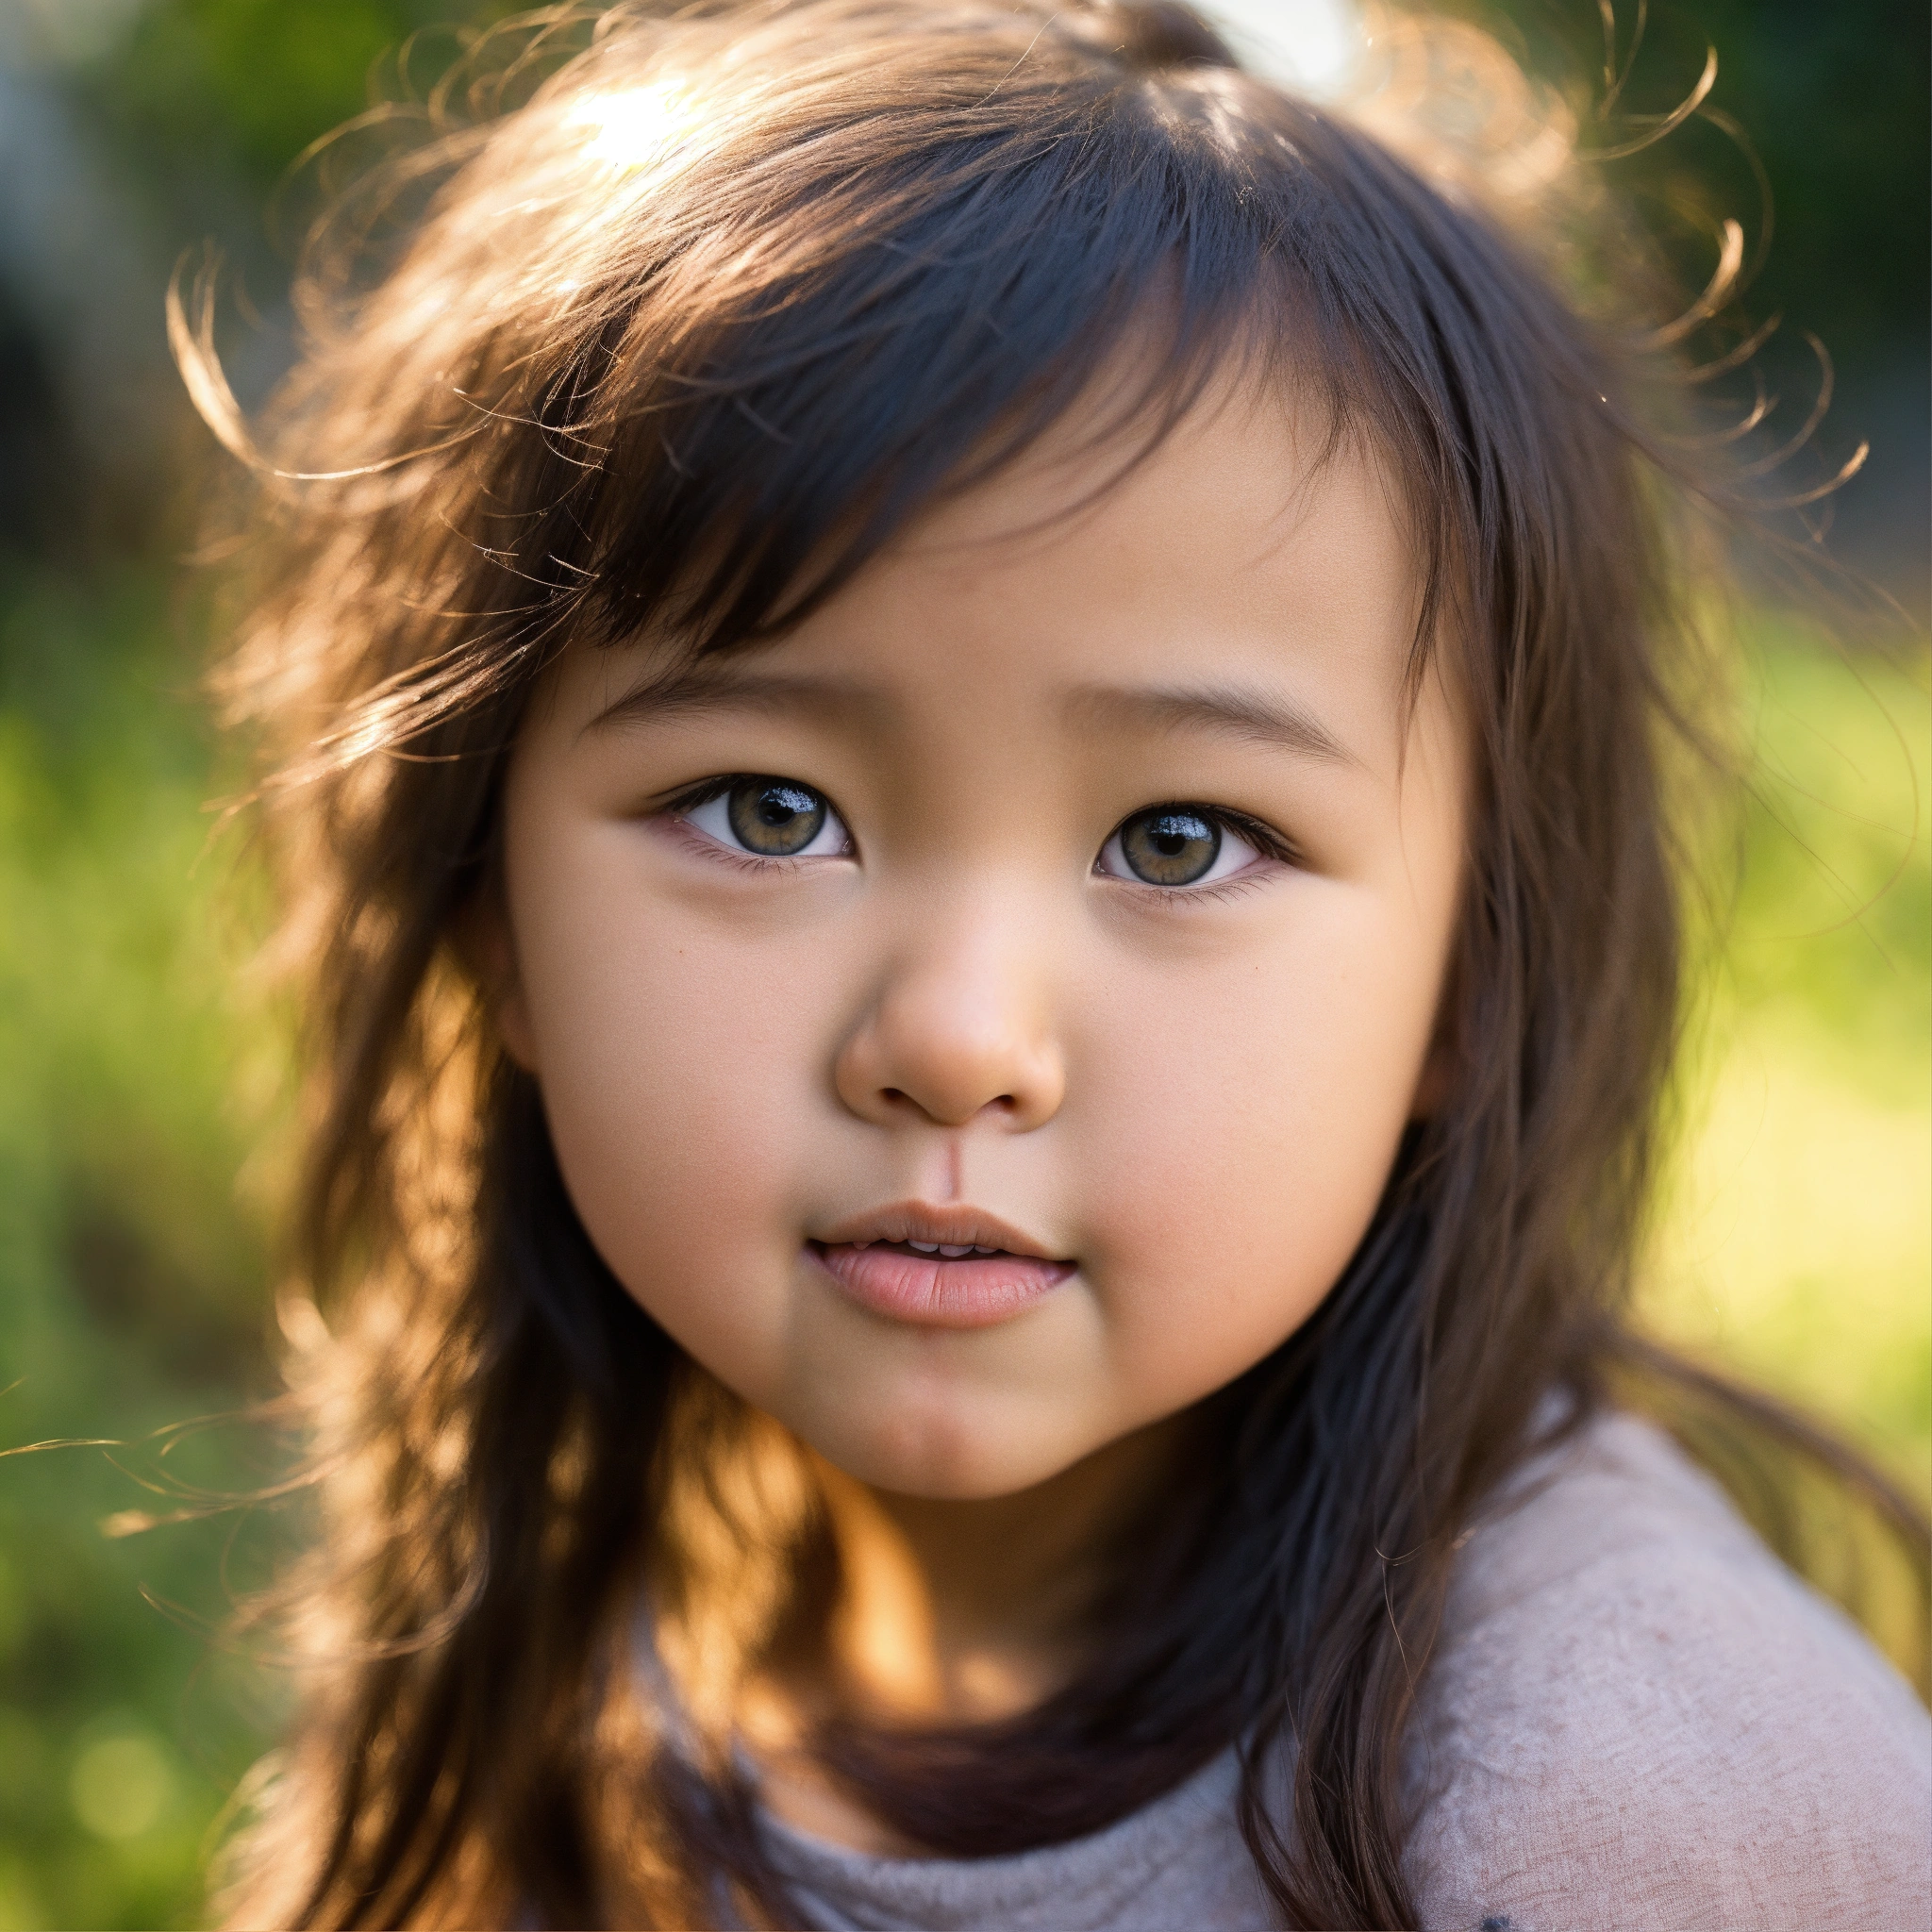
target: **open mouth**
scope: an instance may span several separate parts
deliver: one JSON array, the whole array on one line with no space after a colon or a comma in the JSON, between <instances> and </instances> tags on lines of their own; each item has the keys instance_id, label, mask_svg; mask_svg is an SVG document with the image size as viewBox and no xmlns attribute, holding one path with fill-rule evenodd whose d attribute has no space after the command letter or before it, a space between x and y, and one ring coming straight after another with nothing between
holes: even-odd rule
<instances>
[{"instance_id":1,"label":"open mouth","mask_svg":"<svg viewBox=\"0 0 1932 1932\"><path fill-rule=\"evenodd\" d=\"M878 1317L917 1325L956 1328L991 1326L1015 1318L1038 1304L1075 1273L1075 1263L979 1244L871 1240L841 1242L808 1241L806 1248L846 1297Z\"/></svg>"},{"instance_id":2,"label":"open mouth","mask_svg":"<svg viewBox=\"0 0 1932 1932\"><path fill-rule=\"evenodd\" d=\"M856 1241L842 1244L862 1252L875 1246L892 1249L903 1253L940 1257L948 1259L956 1259L973 1256L985 1256L1009 1253L1001 1247L972 1244L951 1244L936 1241Z\"/></svg>"}]
</instances>

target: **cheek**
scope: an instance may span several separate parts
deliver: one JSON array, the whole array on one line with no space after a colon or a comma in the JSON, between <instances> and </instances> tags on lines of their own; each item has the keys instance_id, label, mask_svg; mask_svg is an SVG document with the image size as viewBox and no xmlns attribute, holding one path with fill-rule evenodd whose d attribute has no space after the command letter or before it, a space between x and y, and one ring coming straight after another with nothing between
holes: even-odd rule
<instances>
[{"instance_id":1,"label":"cheek","mask_svg":"<svg viewBox=\"0 0 1932 1932\"><path fill-rule=\"evenodd\" d=\"M1225 970L1192 976L1184 1008L1153 986L1116 985L1111 996L1117 1026L1083 1057L1096 1120L1091 1178L1096 1274L1127 1376L1150 1385L1187 1384L1202 1394L1252 1365L1301 1324L1332 1286L1369 1225L1407 1122L1433 1017L1436 968L1414 936L1384 929L1375 910L1324 886L1272 948Z\"/></svg>"},{"instance_id":2,"label":"cheek","mask_svg":"<svg viewBox=\"0 0 1932 1932\"><path fill-rule=\"evenodd\" d=\"M543 865L511 876L519 961L544 1100L560 1168L586 1229L615 1274L682 1343L705 1359L733 1361L747 1394L775 1372L772 1356L799 1207L791 1195L799 1148L809 1144L822 1097L820 1040L834 994L794 949L743 945L723 945L672 898L625 888L633 832L619 826L574 841L549 841Z\"/></svg>"}]
</instances>

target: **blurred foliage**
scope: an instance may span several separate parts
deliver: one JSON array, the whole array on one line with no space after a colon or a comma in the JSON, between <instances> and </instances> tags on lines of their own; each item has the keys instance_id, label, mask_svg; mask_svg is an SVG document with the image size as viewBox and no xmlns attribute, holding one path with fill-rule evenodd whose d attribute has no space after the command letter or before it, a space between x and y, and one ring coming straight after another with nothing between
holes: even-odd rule
<instances>
[{"instance_id":1,"label":"blurred foliage","mask_svg":"<svg viewBox=\"0 0 1932 1932\"><path fill-rule=\"evenodd\" d=\"M1840 360L1853 366L1907 354L1923 363L1932 240L1932 182L1926 71L1932 60L1932 12L1915 0L1869 0L1857 7L1820 7L1811 0L1652 0L1643 22L1642 44L1618 111L1631 115L1666 111L1690 92L1708 48L1718 52L1720 73L1707 107L1732 118L1763 164L1771 192L1774 242L1749 294L1757 314L1779 312L1824 336ZM1737 138L1701 117L1619 172L1618 181L1675 206L1736 215L1756 232L1759 196ZM1492 25L1499 15L1512 25L1537 71L1567 75L1591 104L1602 93L1603 39L1596 7L1567 0L1477 0L1466 10ZM1625 0L1617 6L1619 65L1627 58L1641 8Z\"/></svg>"},{"instance_id":2,"label":"blurred foliage","mask_svg":"<svg viewBox=\"0 0 1932 1932\"><path fill-rule=\"evenodd\" d=\"M1717 80L1702 109L1662 141L1611 166L1610 182L1645 218L1687 290L1700 289L1717 267L1720 224L1735 217L1748 237L1744 278L1728 315L1747 325L1778 324L1751 374L1705 396L1717 414L1741 416L1758 377L1774 407L1753 451L1771 452L1795 434L1820 391L1834 399L1823 424L1776 477L1780 492L1822 482L1868 442L1868 460L1824 511L1845 558L1880 580L1922 626L1932 612L1928 525L1932 525L1932 388L1926 349L1932 312L1932 14L1923 0L1870 0L1852 8L1793 0L1615 0L1618 66L1630 69L1609 123L1593 120L1604 96L1604 39L1598 8L1584 0L1447 0L1490 26L1505 22L1535 71L1559 78L1583 113L1584 144L1639 139L1645 123L1689 97L1709 50L1718 56Z\"/></svg>"},{"instance_id":3,"label":"blurred foliage","mask_svg":"<svg viewBox=\"0 0 1932 1932\"><path fill-rule=\"evenodd\" d=\"M258 1743L263 1709L207 1641L208 1624L224 1617L235 1515L109 1541L98 1524L132 1507L166 1509L203 1484L231 1491L265 1480L267 1444L219 1432L162 1446L151 1433L266 1392L266 1224L282 1059L266 1008L252 1027L235 1024L250 893L235 874L238 841L208 848L212 762L199 713L181 688L180 655L154 573L127 570L88 585L16 573L0 589L0 1442L109 1437L131 1449L60 1448L0 1462L0 1925L154 1926L198 1923L202 1836Z\"/></svg>"},{"instance_id":4,"label":"blurred foliage","mask_svg":"<svg viewBox=\"0 0 1932 1932\"><path fill-rule=\"evenodd\" d=\"M1899 662L1842 652L1789 618L1757 618L1741 725L1757 750L1733 878L1719 885L1681 1081L1683 1133L1641 1307L1650 1330L1696 1361L1787 1400L1858 1445L1922 1504L1932 1499L1932 665L1922 651ZM1773 1456L1695 1404L1673 1424L1780 1551L1859 1618L1924 1694L1932 1676L1922 1590L1896 1541L1803 1459Z\"/></svg>"},{"instance_id":5,"label":"blurred foliage","mask_svg":"<svg viewBox=\"0 0 1932 1932\"><path fill-rule=\"evenodd\" d=\"M1649 1316L1661 1334L1840 1421L1921 1494L1932 1489L1932 717L1924 655L1902 665L1866 655L1846 657L1790 620L1766 619L1749 661L1748 723L1758 755L1742 832L1741 868L1684 1074L1687 1131L1653 1273Z\"/></svg>"},{"instance_id":6,"label":"blurred foliage","mask_svg":"<svg viewBox=\"0 0 1932 1932\"><path fill-rule=\"evenodd\" d=\"M455 22L475 26L516 10L509 5L438 4L438 0L175 0L142 9L129 33L79 75L79 90L111 137L151 169L158 166L190 183L216 170L246 182L258 192L275 185L298 152L371 104L397 93L397 54L419 34L442 44L424 51L448 58Z\"/></svg>"},{"instance_id":7,"label":"blurred foliage","mask_svg":"<svg viewBox=\"0 0 1932 1932\"><path fill-rule=\"evenodd\" d=\"M233 782L192 691L206 625L164 543L187 523L167 489L146 481L144 522L88 549L35 455L0 485L0 1444L108 1437L128 1447L57 1449L0 1461L0 1926L196 1924L207 1831L275 1719L275 1679L228 1658L208 1633L274 1555L272 1528L243 1511L110 1538L103 1522L270 1479L278 1444L257 1427L154 1434L269 1393L273 1230L289 1149L284 1017L256 994L246 967L263 910L242 832L216 833L206 801ZM1741 871L1684 1085L1687 1130L1651 1273L1646 1312L1658 1332L1831 1416L1922 1491L1932 1449L1931 1185L1927 668L1920 644L1846 658L1788 619L1756 622L1748 705L1762 760L1741 834ZM452 16L473 25L510 8L416 0L4 0L41 21L61 99L155 239L139 325L158 334L160 278L176 251L215 234L245 273L274 358L279 256L261 215L292 155L399 80L391 50ZM1718 96L1755 135L1776 197L1778 240L1752 302L1822 332L1843 360L1869 368L1924 352L1926 283L1925 8L1894 1L1837 10L1789 0L1677 0L1657 8L1634 109L1657 109L1715 40L1724 59ZM1647 192L1677 207L1749 213L1754 188L1737 152L1707 126L1632 172ZM0 285L0 413L33 429L0 452L55 448L54 343L32 339ZM1532 55L1589 75L1596 11L1586 0L1507 0Z\"/></svg>"}]
</instances>

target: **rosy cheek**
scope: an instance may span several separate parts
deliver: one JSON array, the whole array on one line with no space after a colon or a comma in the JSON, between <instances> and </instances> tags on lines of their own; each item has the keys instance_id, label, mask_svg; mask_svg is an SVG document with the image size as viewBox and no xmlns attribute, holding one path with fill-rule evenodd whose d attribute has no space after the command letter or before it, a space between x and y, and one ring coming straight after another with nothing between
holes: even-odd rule
<instances>
[{"instance_id":1,"label":"rosy cheek","mask_svg":"<svg viewBox=\"0 0 1932 1932\"><path fill-rule=\"evenodd\" d=\"M1096 1137L1088 1164L1096 1281L1128 1375L1213 1385L1246 1367L1305 1319L1337 1278L1371 1220L1402 1130L1411 1028L1389 1025L1388 989L1334 972L1329 946L1284 947L1264 973L1250 970L1194 985L1188 1026L1158 1024L1174 1003L1150 996L1140 1013L1120 1013L1118 1030L1091 1039L1083 1059Z\"/></svg>"},{"instance_id":2,"label":"rosy cheek","mask_svg":"<svg viewBox=\"0 0 1932 1932\"><path fill-rule=\"evenodd\" d=\"M777 1380L776 1356L803 1204L796 1195L824 1110L822 1066L835 991L824 956L778 971L768 947L724 943L659 903L649 920L584 936L545 955L541 1003L550 1022L541 1078L561 1169L591 1240L629 1291L695 1355L732 1371L729 1378L755 1400Z\"/></svg>"}]
</instances>

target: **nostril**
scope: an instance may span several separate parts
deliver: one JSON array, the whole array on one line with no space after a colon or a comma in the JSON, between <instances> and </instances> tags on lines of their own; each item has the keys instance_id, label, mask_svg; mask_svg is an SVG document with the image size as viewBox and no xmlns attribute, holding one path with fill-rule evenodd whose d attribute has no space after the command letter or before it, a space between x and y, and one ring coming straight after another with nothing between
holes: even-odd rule
<instances>
[{"instance_id":1,"label":"nostril","mask_svg":"<svg viewBox=\"0 0 1932 1932\"><path fill-rule=\"evenodd\" d=\"M878 1099L890 1109L910 1108L925 1116L930 1110L904 1090L889 1086L877 1090ZM991 1111L1009 1116L1021 1111L1021 1102L1015 1093L1001 1093L982 1104L978 1110L982 1114Z\"/></svg>"}]
</instances>

